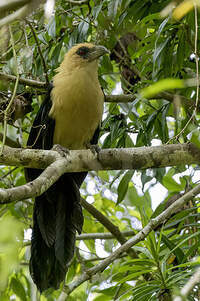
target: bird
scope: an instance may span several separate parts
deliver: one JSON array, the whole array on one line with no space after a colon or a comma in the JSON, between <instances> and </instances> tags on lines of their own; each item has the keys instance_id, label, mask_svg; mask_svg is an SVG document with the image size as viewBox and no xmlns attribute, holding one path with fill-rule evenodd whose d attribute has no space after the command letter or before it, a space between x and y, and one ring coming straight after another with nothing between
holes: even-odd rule
<instances>
[{"instance_id":1,"label":"bird","mask_svg":"<svg viewBox=\"0 0 200 301\"><path fill-rule=\"evenodd\" d=\"M45 99L41 105L32 125L27 142L28 148L41 149L51 149L55 145L59 145L63 148L74 150L87 149L98 143L99 130L103 113L104 99L104 95L98 79L98 59L109 51L103 46L90 43L81 43L74 46L65 54L64 59L57 69L52 83L49 88ZM48 190L41 195L35 198L33 213L33 222L31 242L31 254L29 266L31 276L39 291L42 292L50 288L58 289L65 278L69 265L73 258L75 247L76 232L81 233L83 222L82 208L80 202L80 194L79 189L87 174L86 172L80 172L78 173L66 173L59 178ZM25 171L27 181L32 181L40 175L41 170L28 168Z\"/></svg>"}]
</instances>

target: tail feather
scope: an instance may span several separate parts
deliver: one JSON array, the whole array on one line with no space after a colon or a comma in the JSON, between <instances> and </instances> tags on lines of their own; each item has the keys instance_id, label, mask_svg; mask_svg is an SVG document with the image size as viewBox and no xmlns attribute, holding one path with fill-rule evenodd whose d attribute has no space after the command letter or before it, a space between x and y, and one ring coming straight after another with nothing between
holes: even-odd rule
<instances>
[{"instance_id":1,"label":"tail feather","mask_svg":"<svg viewBox=\"0 0 200 301\"><path fill-rule=\"evenodd\" d=\"M58 259L60 263L66 265L73 258L75 245L75 241L76 231L72 225L71 222L71 214L69 206L67 206L67 202L63 201L63 196L60 196L57 205L56 224L56 228L55 249L55 255L57 259Z\"/></svg>"},{"instance_id":2,"label":"tail feather","mask_svg":"<svg viewBox=\"0 0 200 301\"><path fill-rule=\"evenodd\" d=\"M49 202L46 196L46 194L43 194L35 199L35 205L34 209L36 216L37 221L42 237L48 247L52 246L54 244L56 232L55 234L55 225L56 221L55 216L55 204L51 202Z\"/></svg>"},{"instance_id":3,"label":"tail feather","mask_svg":"<svg viewBox=\"0 0 200 301\"><path fill-rule=\"evenodd\" d=\"M66 174L59 179L48 191L41 196L36 198L34 209L33 222L34 221L31 245L31 250L30 269L31 275L39 290L42 291L52 287L57 290L61 282L64 280L69 264L73 257L75 247L76 231L81 232L83 223L82 209L80 203L80 197L79 188L72 176Z\"/></svg>"},{"instance_id":4,"label":"tail feather","mask_svg":"<svg viewBox=\"0 0 200 301\"><path fill-rule=\"evenodd\" d=\"M58 288L58 286L56 282L52 283L51 276L54 269L54 248L52 247L48 247L43 238L40 230L38 225L36 211L35 209L33 218L34 224L32 233L31 248L31 256L29 265L30 269L30 273L33 280L36 284L38 289L41 291L46 290L49 286L50 285L56 289Z\"/></svg>"}]
</instances>

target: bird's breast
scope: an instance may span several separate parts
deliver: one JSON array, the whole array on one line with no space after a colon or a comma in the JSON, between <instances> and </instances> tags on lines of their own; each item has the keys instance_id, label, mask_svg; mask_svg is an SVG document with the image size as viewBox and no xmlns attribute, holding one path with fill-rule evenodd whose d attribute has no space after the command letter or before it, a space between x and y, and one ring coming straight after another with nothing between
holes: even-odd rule
<instances>
[{"instance_id":1,"label":"bird's breast","mask_svg":"<svg viewBox=\"0 0 200 301\"><path fill-rule=\"evenodd\" d=\"M63 77L56 75L54 79L54 87L51 94L52 100L52 107L50 112L50 116L55 119L54 144L59 144L69 149L85 149L93 136L95 131L100 124L102 118L104 97L98 81L91 77L83 76L83 74L77 73L77 74Z\"/></svg>"}]
</instances>

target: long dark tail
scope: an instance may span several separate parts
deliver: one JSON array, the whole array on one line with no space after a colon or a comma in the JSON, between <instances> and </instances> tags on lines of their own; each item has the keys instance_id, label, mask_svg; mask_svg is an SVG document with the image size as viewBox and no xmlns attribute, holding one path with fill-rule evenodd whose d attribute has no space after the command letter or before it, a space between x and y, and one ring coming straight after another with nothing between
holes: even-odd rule
<instances>
[{"instance_id":1,"label":"long dark tail","mask_svg":"<svg viewBox=\"0 0 200 301\"><path fill-rule=\"evenodd\" d=\"M31 246L30 273L39 290L43 291L51 287L58 290L60 284L65 278L68 266L73 257L75 247L76 231L81 232L83 223L82 209L80 203L79 187L87 174L82 173L78 174L65 174L44 194L36 198L34 207L33 222L33 228Z\"/></svg>"}]
</instances>

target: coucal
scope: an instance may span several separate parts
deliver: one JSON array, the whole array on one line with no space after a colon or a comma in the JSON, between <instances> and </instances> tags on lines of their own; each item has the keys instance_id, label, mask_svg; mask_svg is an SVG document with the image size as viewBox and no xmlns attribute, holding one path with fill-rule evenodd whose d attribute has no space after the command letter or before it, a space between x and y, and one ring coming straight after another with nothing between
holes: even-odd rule
<instances>
[{"instance_id":1,"label":"coucal","mask_svg":"<svg viewBox=\"0 0 200 301\"><path fill-rule=\"evenodd\" d=\"M102 118L103 110L104 96L98 80L98 58L109 51L103 46L96 46L90 43L83 43L75 46L70 49L65 56L53 79L53 83L46 98L42 104L37 114L30 132L27 144L29 147L41 149L51 149L54 144L58 144L70 150L86 149L91 144L97 144L99 127ZM83 223L82 209L80 203L80 196L79 189L87 174L83 172L81 173L66 173L44 193L35 199L33 217L33 226L31 244L30 273L37 287L41 292L49 288L58 289L66 274L69 264L73 257L75 246L75 241L76 231L81 232ZM34 169L26 169L26 176L28 181L34 180L42 171Z\"/></svg>"}]
</instances>

